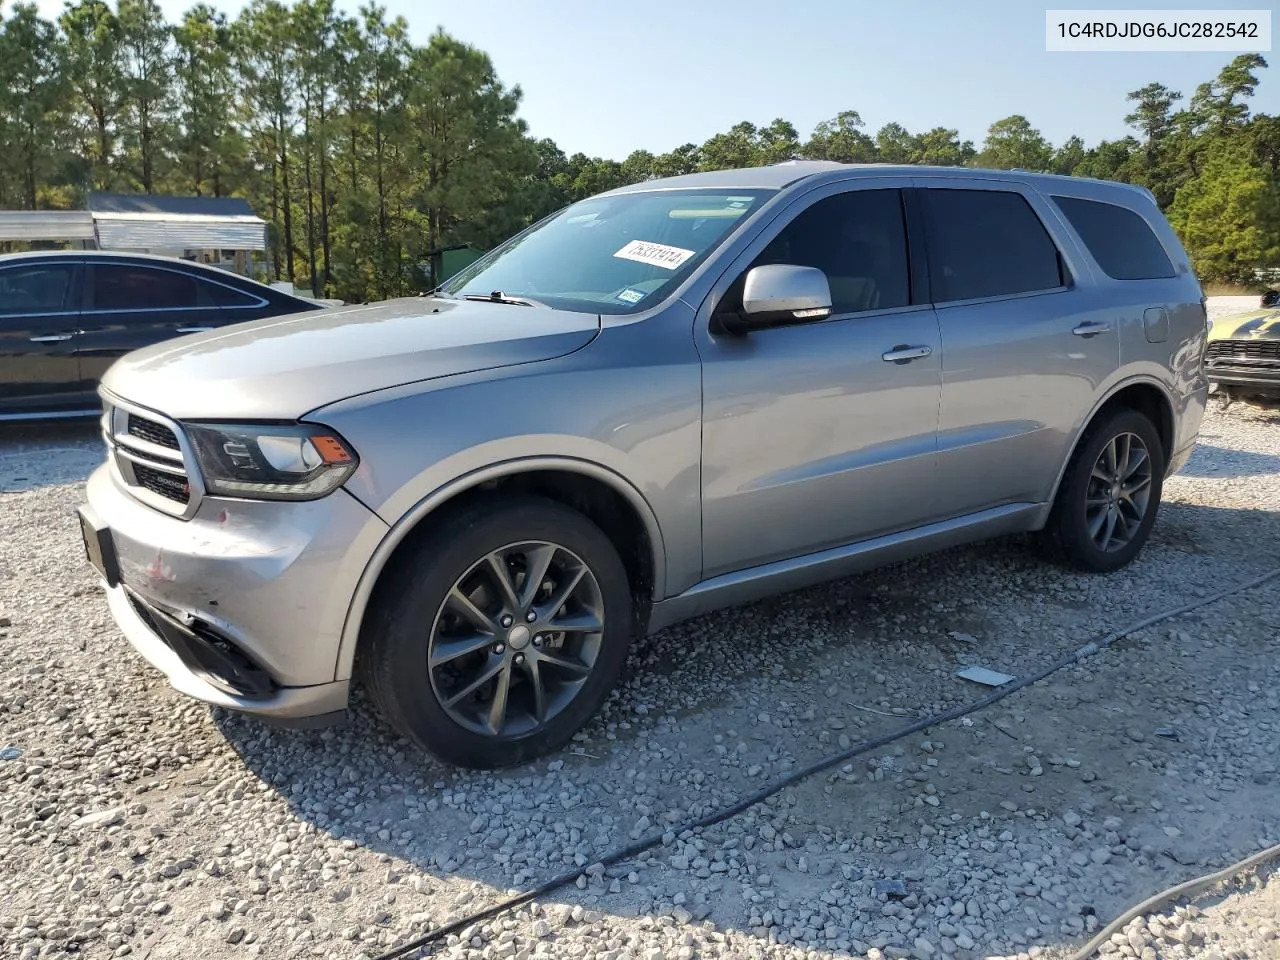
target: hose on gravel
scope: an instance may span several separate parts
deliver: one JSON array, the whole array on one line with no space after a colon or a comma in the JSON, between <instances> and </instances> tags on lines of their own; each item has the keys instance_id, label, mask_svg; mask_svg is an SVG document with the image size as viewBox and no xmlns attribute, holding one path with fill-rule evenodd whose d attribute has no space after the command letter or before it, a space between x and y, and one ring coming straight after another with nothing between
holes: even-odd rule
<instances>
[{"instance_id":1,"label":"hose on gravel","mask_svg":"<svg viewBox=\"0 0 1280 960\"><path fill-rule=\"evenodd\" d=\"M1149 617L1085 644L1039 671L1013 680L969 704L922 718L885 735L855 745L766 784L758 790L710 814L658 831L597 858L589 867L559 874L534 888L437 928L377 956L373 960L394 960L439 942L475 924L488 920L573 884L595 866L610 867L661 845L668 834L678 836L688 831L703 829L738 815L792 785L861 755L877 750L927 728L955 720L983 709L1067 667L1099 652L1125 636L1236 594L1256 588L1280 576L1279 567L1261 576L1165 612ZM1089 956L1083 953L1073 960Z\"/></svg>"},{"instance_id":2,"label":"hose on gravel","mask_svg":"<svg viewBox=\"0 0 1280 960\"><path fill-rule=\"evenodd\" d=\"M1280 844L1263 850L1223 869L1179 884L1157 894L1138 904L1118 917L1105 927L1079 951L1071 956L1071 960L1089 960L1104 943L1134 920L1170 903L1183 898L1193 898L1222 883L1267 861L1280 856Z\"/></svg>"}]
</instances>

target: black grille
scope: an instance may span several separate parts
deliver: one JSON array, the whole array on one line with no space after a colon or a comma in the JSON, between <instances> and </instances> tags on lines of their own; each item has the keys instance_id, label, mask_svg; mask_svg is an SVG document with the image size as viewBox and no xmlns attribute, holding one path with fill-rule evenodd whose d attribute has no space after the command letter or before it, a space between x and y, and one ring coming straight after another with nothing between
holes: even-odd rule
<instances>
[{"instance_id":1,"label":"black grille","mask_svg":"<svg viewBox=\"0 0 1280 960\"><path fill-rule=\"evenodd\" d=\"M128 418L127 430L128 434L156 445L174 450L180 450L178 441L172 430L162 424L131 414Z\"/></svg>"},{"instance_id":2,"label":"black grille","mask_svg":"<svg viewBox=\"0 0 1280 960\"><path fill-rule=\"evenodd\" d=\"M1270 366L1280 364L1280 339L1251 339L1249 340L1222 340L1209 343L1206 352L1206 362L1221 361L1225 363L1240 362Z\"/></svg>"},{"instance_id":3,"label":"black grille","mask_svg":"<svg viewBox=\"0 0 1280 960\"><path fill-rule=\"evenodd\" d=\"M135 612L152 632L162 636L160 629L148 606L142 602L130 591L126 589L125 594L128 600Z\"/></svg>"},{"instance_id":4,"label":"black grille","mask_svg":"<svg viewBox=\"0 0 1280 960\"><path fill-rule=\"evenodd\" d=\"M190 498L190 492L186 479L175 475L134 462L133 467L134 475L139 485L155 494L180 503L187 504Z\"/></svg>"}]
</instances>

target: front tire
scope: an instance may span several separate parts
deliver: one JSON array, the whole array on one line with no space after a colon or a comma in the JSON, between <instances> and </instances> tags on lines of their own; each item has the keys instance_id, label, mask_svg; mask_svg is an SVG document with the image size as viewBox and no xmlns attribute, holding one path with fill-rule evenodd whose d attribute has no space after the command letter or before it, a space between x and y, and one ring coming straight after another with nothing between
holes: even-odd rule
<instances>
[{"instance_id":1,"label":"front tire","mask_svg":"<svg viewBox=\"0 0 1280 960\"><path fill-rule=\"evenodd\" d=\"M1079 571L1102 573L1116 571L1132 562L1146 542L1156 518L1162 491L1165 456L1158 431L1148 417L1135 410L1120 410L1091 426L1070 460L1041 539L1051 559Z\"/></svg>"},{"instance_id":2,"label":"front tire","mask_svg":"<svg viewBox=\"0 0 1280 960\"><path fill-rule=\"evenodd\" d=\"M413 548L379 592L379 607L371 626L363 671L372 696L387 721L408 739L448 763L472 768L497 768L521 763L559 749L598 711L623 669L631 639L633 602L625 568L609 538L585 516L559 503L536 497L479 502L445 519Z\"/></svg>"}]
</instances>

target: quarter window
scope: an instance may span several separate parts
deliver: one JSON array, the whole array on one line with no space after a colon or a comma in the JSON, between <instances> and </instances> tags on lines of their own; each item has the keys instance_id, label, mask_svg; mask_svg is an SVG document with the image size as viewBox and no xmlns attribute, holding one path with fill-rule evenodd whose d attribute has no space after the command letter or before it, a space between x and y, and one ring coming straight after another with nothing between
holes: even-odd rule
<instances>
[{"instance_id":1,"label":"quarter window","mask_svg":"<svg viewBox=\"0 0 1280 960\"><path fill-rule=\"evenodd\" d=\"M68 309L68 298L71 287L72 269L69 265L41 265L7 270L0 273L0 315L7 316L30 314L62 312Z\"/></svg>"},{"instance_id":2,"label":"quarter window","mask_svg":"<svg viewBox=\"0 0 1280 960\"><path fill-rule=\"evenodd\" d=\"M202 305L198 281L193 277L179 272L142 267L118 265L114 266L98 266L93 269L92 306L94 310L133 310L190 308Z\"/></svg>"},{"instance_id":3,"label":"quarter window","mask_svg":"<svg viewBox=\"0 0 1280 960\"><path fill-rule=\"evenodd\" d=\"M1062 264L1056 246L1034 210L1018 192L935 188L922 191L927 199L927 241L930 264L930 282L934 303L1011 295L1057 288L1063 284Z\"/></svg>"},{"instance_id":4,"label":"quarter window","mask_svg":"<svg viewBox=\"0 0 1280 960\"><path fill-rule=\"evenodd\" d=\"M245 292L217 283L206 283L202 281L200 285L204 303L220 307L255 307L260 305L261 299Z\"/></svg>"},{"instance_id":5,"label":"quarter window","mask_svg":"<svg viewBox=\"0 0 1280 960\"><path fill-rule=\"evenodd\" d=\"M826 274L831 290L833 315L901 307L911 303L907 247L901 195L899 190L863 190L844 193L819 201L795 217L751 265L789 264L819 268Z\"/></svg>"},{"instance_id":6,"label":"quarter window","mask_svg":"<svg viewBox=\"0 0 1280 960\"><path fill-rule=\"evenodd\" d=\"M1145 220L1135 212L1114 204L1063 196L1054 196L1053 200L1081 238L1099 266L1110 278L1121 280L1170 278L1175 276L1174 268L1163 247Z\"/></svg>"}]
</instances>

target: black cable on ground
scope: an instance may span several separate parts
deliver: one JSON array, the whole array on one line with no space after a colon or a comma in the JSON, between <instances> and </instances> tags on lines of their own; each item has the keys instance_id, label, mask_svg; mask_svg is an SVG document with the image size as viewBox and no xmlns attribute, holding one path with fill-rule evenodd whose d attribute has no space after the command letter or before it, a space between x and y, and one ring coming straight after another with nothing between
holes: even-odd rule
<instances>
[{"instance_id":1,"label":"black cable on ground","mask_svg":"<svg viewBox=\"0 0 1280 960\"><path fill-rule=\"evenodd\" d=\"M1099 948L1134 919L1182 898L1193 898L1232 878L1269 860L1280 856L1280 845L1276 845L1220 870L1176 885L1151 897L1130 909L1106 926L1078 952L1072 955L1071 960L1089 960Z\"/></svg>"},{"instance_id":2,"label":"black cable on ground","mask_svg":"<svg viewBox=\"0 0 1280 960\"><path fill-rule=\"evenodd\" d=\"M863 742L768 783L757 791L703 817L657 831L626 846L603 855L586 868L563 873L530 890L440 927L377 956L374 960L394 960L438 942L475 924L492 918L575 883L589 869L597 864L607 867L630 859L661 844L668 833L678 836L688 831L706 828L742 813L796 783L930 727L954 720L983 709L1079 661L1095 654L1120 639L1140 630L1261 585L1280 576L1280 567L1252 580L1143 620L1084 645L1037 672L1013 680L972 703L917 720L889 734Z\"/></svg>"}]
</instances>

